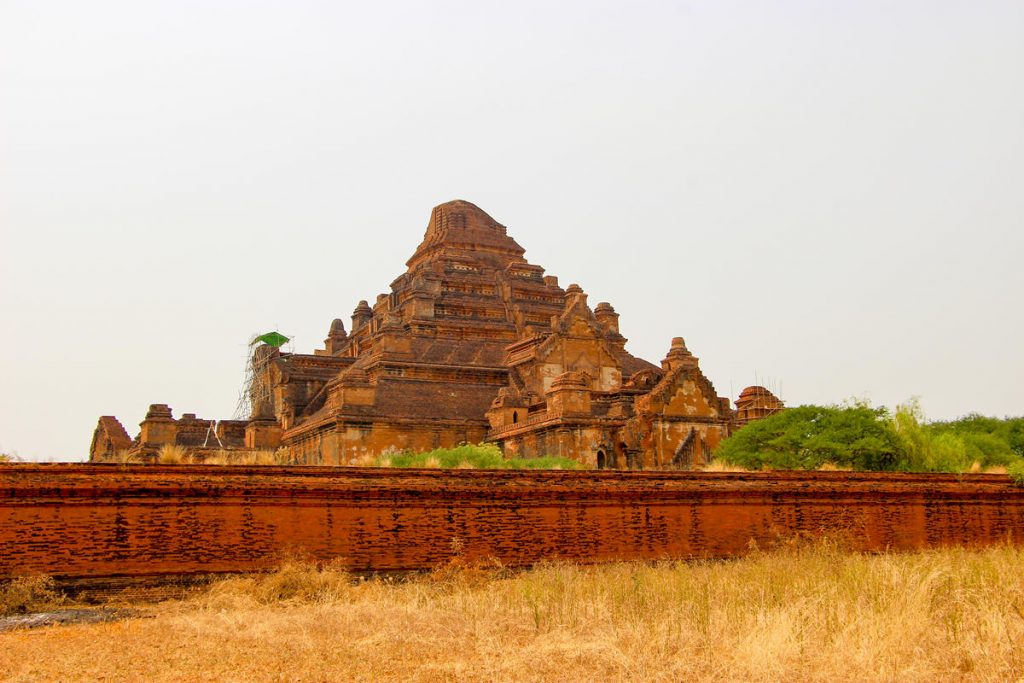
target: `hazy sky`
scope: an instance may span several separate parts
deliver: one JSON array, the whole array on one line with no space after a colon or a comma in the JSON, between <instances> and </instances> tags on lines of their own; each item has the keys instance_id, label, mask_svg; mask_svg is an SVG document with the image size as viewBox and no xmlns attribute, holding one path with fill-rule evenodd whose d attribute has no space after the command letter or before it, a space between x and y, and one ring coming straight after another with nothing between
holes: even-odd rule
<instances>
[{"instance_id":1,"label":"hazy sky","mask_svg":"<svg viewBox=\"0 0 1024 683\"><path fill-rule=\"evenodd\" d=\"M232 417L251 335L278 328L304 353L320 345L334 316L348 321L356 302L385 292L421 239L433 205L455 198L471 200L509 228L530 261L616 307L630 351L657 363L681 334L720 394L734 397L756 377L781 389L788 404L835 402L856 395L888 406L918 395L929 418L1024 412L1024 1L688 2L139 2L0 2L0 450L43 459L85 458L98 415L116 414L133 436L150 402L216 419Z\"/></svg>"}]
</instances>

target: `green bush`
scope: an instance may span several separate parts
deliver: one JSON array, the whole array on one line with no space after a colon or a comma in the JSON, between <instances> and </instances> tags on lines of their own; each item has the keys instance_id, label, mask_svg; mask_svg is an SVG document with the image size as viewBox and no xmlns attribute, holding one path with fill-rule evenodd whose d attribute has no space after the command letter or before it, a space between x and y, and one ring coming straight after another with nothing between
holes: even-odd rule
<instances>
[{"instance_id":1,"label":"green bush","mask_svg":"<svg viewBox=\"0 0 1024 683\"><path fill-rule=\"evenodd\" d=\"M440 449L418 453L405 452L382 456L377 459L376 465L404 468L485 469L580 469L580 464L574 460L558 457L520 458L505 458L496 444L464 444L454 448Z\"/></svg>"},{"instance_id":2,"label":"green bush","mask_svg":"<svg viewBox=\"0 0 1024 683\"><path fill-rule=\"evenodd\" d=\"M1024 486L1024 459L1022 459L1010 464L1008 467L1008 474L1017 486Z\"/></svg>"},{"instance_id":3,"label":"green bush","mask_svg":"<svg viewBox=\"0 0 1024 683\"><path fill-rule=\"evenodd\" d=\"M956 434L936 432L923 423L923 416L917 401L913 400L898 406L890 425L896 437L899 448L898 456L894 469L905 471L928 472L961 472L969 468L972 462L967 455L963 439Z\"/></svg>"},{"instance_id":4,"label":"green bush","mask_svg":"<svg viewBox=\"0 0 1024 683\"><path fill-rule=\"evenodd\" d=\"M860 470L884 470L934 472L963 472L973 468L1008 467L1022 461L1020 448L1024 443L1024 418L997 419L973 415L950 422L926 423L916 399L899 406L891 416L887 410L860 403L847 406L803 406L792 408L749 425L724 441L714 455L723 462L752 469L814 469L827 465Z\"/></svg>"},{"instance_id":5,"label":"green bush","mask_svg":"<svg viewBox=\"0 0 1024 683\"><path fill-rule=\"evenodd\" d=\"M984 466L1006 466L1024 456L1024 418L1011 418L999 419L972 414L954 421L936 422L928 425L928 430L936 434L947 434L960 438L963 442L967 458L972 462L978 461Z\"/></svg>"},{"instance_id":6,"label":"green bush","mask_svg":"<svg viewBox=\"0 0 1024 683\"><path fill-rule=\"evenodd\" d=\"M815 469L827 464L858 469L893 469L898 459L899 447L893 431L888 426L889 419L886 410L860 405L845 408L809 405L791 408L748 425L724 441L715 452L716 459L751 469L773 468L780 469Z\"/></svg>"}]
</instances>

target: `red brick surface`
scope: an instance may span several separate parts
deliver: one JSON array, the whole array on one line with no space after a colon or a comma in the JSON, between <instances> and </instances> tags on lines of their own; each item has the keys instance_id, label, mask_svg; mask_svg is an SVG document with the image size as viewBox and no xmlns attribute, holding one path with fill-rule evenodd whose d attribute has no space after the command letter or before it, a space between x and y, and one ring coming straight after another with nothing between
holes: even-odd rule
<instances>
[{"instance_id":1,"label":"red brick surface","mask_svg":"<svg viewBox=\"0 0 1024 683\"><path fill-rule=\"evenodd\" d=\"M163 446L174 445L202 459L214 448L224 457L241 456L240 451L279 450L287 463L315 465L368 465L384 454L405 451L418 452L489 440L511 457L560 456L600 469L694 469L707 462L719 443L741 425L780 410L783 404L764 387L745 389L735 411L717 391L681 337L674 338L660 366L632 355L620 330L619 315L608 301L589 306L587 293L576 283L564 288L543 267L526 261L524 250L495 219L469 201L457 200L434 207L422 241L402 274L391 280L390 290L355 306L349 331L340 317L332 321L323 347L310 354L285 352L265 345L254 348L248 386L250 421L221 421L217 425L188 413L176 420L169 405L154 402L133 441L113 418L100 418L89 453L92 461L123 462L126 455L153 462Z\"/></svg>"},{"instance_id":2,"label":"red brick surface","mask_svg":"<svg viewBox=\"0 0 1024 683\"><path fill-rule=\"evenodd\" d=\"M468 560L495 557L510 565L526 565L544 558L590 562L613 560L731 556L747 551L751 539L763 545L798 532L847 533L854 547L867 550L924 548L948 544L982 545L1024 538L1024 492L999 475L930 475L827 472L799 473L544 472L407 470L301 467L58 465L0 466L0 577L39 572L69 580L111 577L148 577L259 569L274 565L282 552L296 551L321 559L339 558L354 570L429 569L461 552Z\"/></svg>"}]
</instances>

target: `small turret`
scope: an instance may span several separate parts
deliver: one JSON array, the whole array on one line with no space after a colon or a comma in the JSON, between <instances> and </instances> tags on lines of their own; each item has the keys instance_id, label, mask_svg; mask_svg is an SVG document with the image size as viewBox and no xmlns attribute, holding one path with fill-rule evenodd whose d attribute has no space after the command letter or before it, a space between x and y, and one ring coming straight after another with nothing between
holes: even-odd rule
<instances>
[{"instance_id":1,"label":"small turret","mask_svg":"<svg viewBox=\"0 0 1024 683\"><path fill-rule=\"evenodd\" d=\"M371 318L372 320L373 313L366 300L361 300L354 311L352 317L352 331L355 332L365 325Z\"/></svg>"},{"instance_id":2,"label":"small turret","mask_svg":"<svg viewBox=\"0 0 1024 683\"><path fill-rule=\"evenodd\" d=\"M167 404L151 404L144 419L140 424L140 433L139 440L145 446L157 448L165 444L174 443L177 430L176 422L173 418L172 411Z\"/></svg>"},{"instance_id":3,"label":"small turret","mask_svg":"<svg viewBox=\"0 0 1024 683\"><path fill-rule=\"evenodd\" d=\"M346 344L348 336L343 323L342 319L334 319L332 323L327 337L324 341L326 351L328 355L333 355L342 350Z\"/></svg>"},{"instance_id":4,"label":"small turret","mask_svg":"<svg viewBox=\"0 0 1024 683\"><path fill-rule=\"evenodd\" d=\"M546 392L548 414L553 415L567 416L574 415L589 415L591 411L591 396L588 384L589 377L579 372L570 371L561 374L555 378L550 387Z\"/></svg>"},{"instance_id":5,"label":"small turret","mask_svg":"<svg viewBox=\"0 0 1024 683\"><path fill-rule=\"evenodd\" d=\"M665 358L661 363L662 369L666 371L671 371L678 367L695 368L698 366L698 358L692 355L688 350L682 337L674 337L672 341L670 350Z\"/></svg>"},{"instance_id":6,"label":"small turret","mask_svg":"<svg viewBox=\"0 0 1024 683\"><path fill-rule=\"evenodd\" d=\"M609 302L599 302L594 310L595 317L599 325L607 332L619 334L619 316Z\"/></svg>"},{"instance_id":7,"label":"small turret","mask_svg":"<svg viewBox=\"0 0 1024 683\"><path fill-rule=\"evenodd\" d=\"M564 310L567 311L581 304L583 307L587 307L587 295L579 285L574 283L569 285L565 290L564 299Z\"/></svg>"}]
</instances>

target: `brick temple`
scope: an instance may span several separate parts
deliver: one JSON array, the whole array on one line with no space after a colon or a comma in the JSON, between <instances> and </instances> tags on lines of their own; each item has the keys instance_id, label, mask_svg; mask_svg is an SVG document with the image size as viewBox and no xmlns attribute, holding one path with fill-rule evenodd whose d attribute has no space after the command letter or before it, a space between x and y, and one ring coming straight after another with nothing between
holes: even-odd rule
<instances>
[{"instance_id":1,"label":"brick temple","mask_svg":"<svg viewBox=\"0 0 1024 683\"><path fill-rule=\"evenodd\" d=\"M591 308L586 293L575 283L563 289L556 278L524 258L525 250L491 216L467 201L453 201L434 207L423 239L401 274L375 302L359 301L348 329L340 318L332 321L323 347L312 354L285 353L266 344L255 348L248 419L207 421L188 413L176 420L168 406L154 403L133 440L115 417L101 417L93 436L90 459L103 461L119 451L153 457L164 444L177 444L197 453L285 449L293 463L337 465L365 464L384 453L484 442L497 443L507 456L533 457L545 455L567 456L594 468L693 468L706 462L719 442L744 424L781 410L783 404L764 387L744 388L733 409L728 398L719 396L680 336L672 340L665 358L657 365L629 354L614 307L604 301Z\"/></svg>"}]
</instances>

